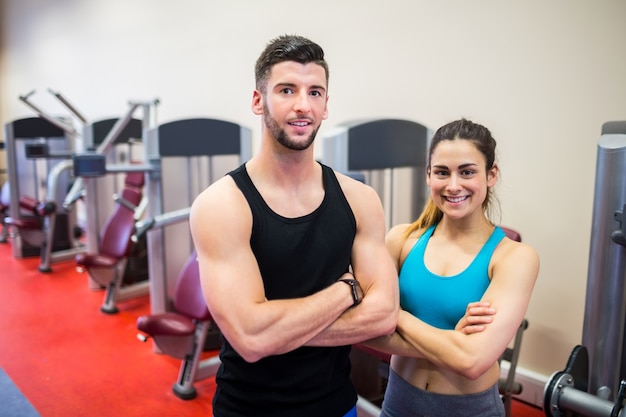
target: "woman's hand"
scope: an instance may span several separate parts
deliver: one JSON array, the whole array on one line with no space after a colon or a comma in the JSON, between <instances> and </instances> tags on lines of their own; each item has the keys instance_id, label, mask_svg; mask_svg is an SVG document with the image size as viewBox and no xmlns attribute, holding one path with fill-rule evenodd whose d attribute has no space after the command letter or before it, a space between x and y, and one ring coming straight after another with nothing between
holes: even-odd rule
<instances>
[{"instance_id":1,"label":"woman's hand","mask_svg":"<svg viewBox=\"0 0 626 417\"><path fill-rule=\"evenodd\" d=\"M493 317L496 313L496 309L492 308L490 302L473 302L467 305L466 313L456 325L454 329L467 335L484 331L487 325L492 322Z\"/></svg>"}]
</instances>

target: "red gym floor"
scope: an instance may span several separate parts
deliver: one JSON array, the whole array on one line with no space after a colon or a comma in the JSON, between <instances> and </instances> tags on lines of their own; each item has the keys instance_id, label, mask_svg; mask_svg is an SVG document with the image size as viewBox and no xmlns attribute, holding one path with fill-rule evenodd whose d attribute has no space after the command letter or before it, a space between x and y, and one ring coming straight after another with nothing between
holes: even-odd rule
<instances>
[{"instance_id":1,"label":"red gym floor","mask_svg":"<svg viewBox=\"0 0 626 417\"><path fill-rule=\"evenodd\" d=\"M211 400L215 387L213 378L196 383L198 398L188 401L181 400L173 395L171 388L178 375L179 361L153 352L152 342L142 343L136 338L135 322L138 316L149 312L149 300L147 296L119 304L120 312L116 315L106 315L99 311L104 293L88 289L87 276L76 272L74 262L54 264L52 274L42 274L37 269L39 262L38 258L14 259L10 242L0 245L0 366L43 417L73 417L148 416L207 417L211 415ZM541 410L516 401L512 413L514 417L539 417L545 415Z\"/></svg>"}]
</instances>

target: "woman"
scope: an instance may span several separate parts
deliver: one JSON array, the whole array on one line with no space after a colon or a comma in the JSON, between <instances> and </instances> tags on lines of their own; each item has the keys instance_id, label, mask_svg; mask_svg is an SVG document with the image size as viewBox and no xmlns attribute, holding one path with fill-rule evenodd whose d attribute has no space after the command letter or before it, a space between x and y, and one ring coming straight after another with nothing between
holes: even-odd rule
<instances>
[{"instance_id":1,"label":"woman","mask_svg":"<svg viewBox=\"0 0 626 417\"><path fill-rule=\"evenodd\" d=\"M493 188L497 183L499 170L495 160L496 143L488 128L463 119L442 126L435 134L430 146L427 173L430 197L422 214L414 223L395 226L388 232L387 245L398 269L401 307L396 334L371 341L369 345L392 354L389 380L381 413L381 417L438 416L504 416L504 408L498 393L497 383L500 375L498 360L514 335L524 317L539 269L539 256L529 245L511 240L504 233L489 217L493 200ZM454 331L470 304L478 301L489 303L496 311L492 321L478 332Z\"/></svg>"}]
</instances>

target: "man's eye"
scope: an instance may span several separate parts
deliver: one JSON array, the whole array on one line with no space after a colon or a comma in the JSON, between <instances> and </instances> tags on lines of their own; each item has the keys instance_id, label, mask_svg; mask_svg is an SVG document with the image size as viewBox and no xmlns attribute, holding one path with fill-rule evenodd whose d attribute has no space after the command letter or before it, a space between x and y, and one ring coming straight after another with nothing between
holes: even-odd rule
<instances>
[{"instance_id":1,"label":"man's eye","mask_svg":"<svg viewBox=\"0 0 626 417\"><path fill-rule=\"evenodd\" d=\"M314 96L318 97L322 96L321 92L317 91L311 91L311 93L310 94Z\"/></svg>"},{"instance_id":2,"label":"man's eye","mask_svg":"<svg viewBox=\"0 0 626 417\"><path fill-rule=\"evenodd\" d=\"M293 90L290 88L283 88L281 91L280 89L281 93L286 94L293 94Z\"/></svg>"}]
</instances>

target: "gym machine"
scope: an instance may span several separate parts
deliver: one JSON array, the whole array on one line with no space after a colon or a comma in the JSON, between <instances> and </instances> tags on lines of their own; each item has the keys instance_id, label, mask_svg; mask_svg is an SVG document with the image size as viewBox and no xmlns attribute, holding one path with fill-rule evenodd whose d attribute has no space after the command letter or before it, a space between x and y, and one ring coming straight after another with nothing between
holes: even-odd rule
<instances>
[{"instance_id":1,"label":"gym machine","mask_svg":"<svg viewBox=\"0 0 626 417\"><path fill-rule=\"evenodd\" d=\"M138 339L145 342L151 337L154 341L155 346L160 352L182 360L177 381L172 387L174 394L185 401L197 397L197 391L194 386L195 382L214 376L221 363L218 353L202 359L202 352L208 349L217 350L221 347L220 334L213 321L202 293L199 269L195 251L188 259L178 277L173 302L174 311L165 313L140 316L137 320Z\"/></svg>"},{"instance_id":2,"label":"gym machine","mask_svg":"<svg viewBox=\"0 0 626 417\"><path fill-rule=\"evenodd\" d=\"M563 371L555 372L544 388L544 410L547 416L615 417L626 416L623 403L626 392L626 348L625 337L626 295L625 291L626 265L626 121L604 122L597 148L596 171L586 299L582 344L574 348Z\"/></svg>"},{"instance_id":3,"label":"gym machine","mask_svg":"<svg viewBox=\"0 0 626 417\"><path fill-rule=\"evenodd\" d=\"M129 109L122 118L105 120L91 125L85 136L89 151L85 153L72 155L74 174L77 178L65 199L64 206L70 206L80 198L84 199L87 214L87 252L76 257L77 270L89 272L89 286L94 289L105 287L106 289L101 311L108 314L118 313L116 302L148 294L149 290L147 259L147 253L142 257L145 261L145 273L141 274L139 262L132 262L137 267L132 272L128 268L130 257L128 251L134 223L140 219L149 202L143 195L145 176L155 168L149 161L148 148L145 143L144 133L156 124L155 119L156 107L160 102L156 99L145 102L129 102ZM137 159L132 155L132 147L141 138L143 155ZM103 203L111 204L111 210L107 212L107 216L99 216ZM122 244L121 249L114 249L115 254L102 252L103 246L119 248ZM141 121L132 117L140 107L144 113ZM121 190L120 195L112 192L116 187ZM130 218L124 214L128 209L132 210ZM131 201L127 200L130 195L137 196ZM112 159L116 162L116 156L120 163L110 163ZM120 145L124 151L119 151ZM116 224L122 221L126 224Z\"/></svg>"},{"instance_id":4,"label":"gym machine","mask_svg":"<svg viewBox=\"0 0 626 417\"><path fill-rule=\"evenodd\" d=\"M412 222L420 213L426 201L427 193L425 176L427 160L428 144L432 133L425 126L411 121L394 119L382 119L363 122L346 123L331 130L322 139L323 162L339 172L360 180L373 187L381 198L385 212L387 230L395 224ZM380 404L382 400L388 376L388 356L356 344L351 352L352 372L351 376L359 395L357 406L359 413L368 416L377 416L380 412Z\"/></svg>"},{"instance_id":5,"label":"gym machine","mask_svg":"<svg viewBox=\"0 0 626 417\"><path fill-rule=\"evenodd\" d=\"M132 144L139 142L142 134L142 122L135 119L129 120L107 119L91 123L61 94L49 89L50 93L69 111L75 122L81 123L77 130L69 117L55 117L46 112L32 102L31 97L35 92L18 97L43 120L61 129L73 144L71 150L60 152L49 147L47 143L26 144L26 152L29 158L45 158L61 160L48 171L48 190L58 189L59 178L70 176L69 185L64 183L63 188L58 190L55 196L54 207L57 212L71 217L75 238L80 237L85 231L87 236L87 245L74 239L75 247L68 250L58 251L53 249L53 244L57 238L55 228L58 219L56 215L46 217L47 224L41 254L40 272L51 272L51 263L68 260L81 253L93 248L93 241L96 237L106 218L113 208L113 201L111 197L121 186L121 180L109 178L100 182L97 187L98 193L90 193L90 202L85 202L81 179L73 177L71 173L73 166L72 155L87 149L92 151L106 140L109 145L100 151L106 154L107 161L116 162L120 159L132 158L130 150ZM125 128L116 130L122 123ZM83 220L86 224L77 225Z\"/></svg>"},{"instance_id":6,"label":"gym machine","mask_svg":"<svg viewBox=\"0 0 626 417\"><path fill-rule=\"evenodd\" d=\"M398 223L411 222L419 215L425 203L427 194L425 176L425 171L427 160L428 143L432 134L425 126L412 121L393 119L381 119L369 121L345 123L330 130L322 139L322 162L340 172L355 177L360 176L377 191L385 209L387 228Z\"/></svg>"},{"instance_id":7,"label":"gym machine","mask_svg":"<svg viewBox=\"0 0 626 417\"><path fill-rule=\"evenodd\" d=\"M144 129L144 140L145 164L116 167L117 171L143 170L146 174L146 194L148 202L145 213L146 219L137 221L134 241L145 238L147 242L148 281L152 313L161 313L170 311L178 274L193 248L187 222L188 210L194 198L216 178L223 175L251 157L251 135L248 129L233 123L212 119L197 118L179 120ZM113 168L98 154L87 154L75 157L75 171L87 181L110 172ZM129 289L118 287L113 297L107 297L119 301L126 298L123 293L133 297L140 294L128 293Z\"/></svg>"},{"instance_id":8,"label":"gym machine","mask_svg":"<svg viewBox=\"0 0 626 417\"><path fill-rule=\"evenodd\" d=\"M69 259L75 254L74 250L80 250L80 244L74 240L76 221L75 213L68 213L62 209L62 200L71 182L70 170L63 161L59 162L59 158L68 158L75 149L74 138L70 133L72 128L60 120L55 123L43 118L24 118L5 124L5 139L7 162L7 168L10 196L7 223L13 229L13 254L15 258L20 258L40 255L44 260L48 249ZM32 210L25 209L29 202L41 203L44 216L40 216ZM49 272L43 263L40 267L41 272ZM28 202L22 197L28 197Z\"/></svg>"},{"instance_id":9,"label":"gym machine","mask_svg":"<svg viewBox=\"0 0 626 417\"><path fill-rule=\"evenodd\" d=\"M219 331L212 321L200 288L199 272L189 228L188 219L191 204L197 195L217 179L252 157L251 130L233 123L211 119L188 119L166 123L148 133L152 143L158 143L158 157L163 188L150 187L149 196L151 202L158 201L157 207L152 207L152 215L136 223L135 240L146 234L148 241L151 289L151 314L140 317L137 322L137 327L141 332L139 339L145 342L149 336L154 340L153 350L182 360L177 382L172 387L175 395L184 400L189 400L196 397L195 382L214 376L220 363L219 357L215 355L202 359L201 354L206 349L216 350L219 346ZM188 187L175 186L184 182Z\"/></svg>"},{"instance_id":10,"label":"gym machine","mask_svg":"<svg viewBox=\"0 0 626 417\"><path fill-rule=\"evenodd\" d=\"M194 249L187 221L169 222L167 213L176 213L189 208L197 195L216 180L252 157L251 129L228 121L206 118L194 118L171 121L149 130L146 137L150 147L149 153L154 170L149 173L147 184L147 194L150 201L146 215L147 219L162 219L158 222L168 227L150 227L147 236L148 258L150 282L151 313L155 314L170 311L178 273Z\"/></svg>"}]
</instances>

